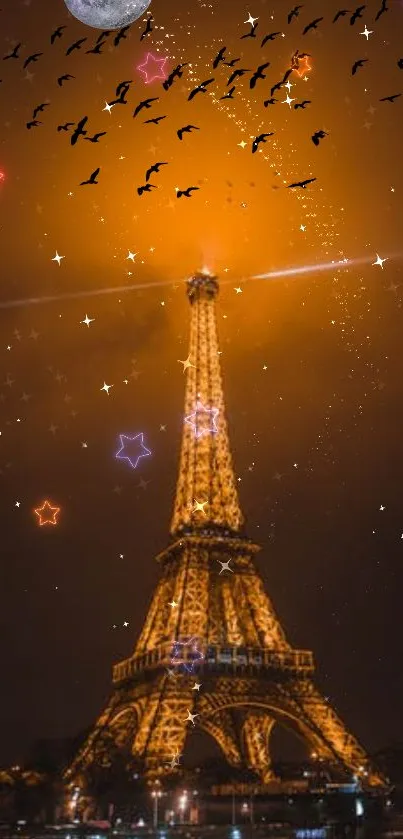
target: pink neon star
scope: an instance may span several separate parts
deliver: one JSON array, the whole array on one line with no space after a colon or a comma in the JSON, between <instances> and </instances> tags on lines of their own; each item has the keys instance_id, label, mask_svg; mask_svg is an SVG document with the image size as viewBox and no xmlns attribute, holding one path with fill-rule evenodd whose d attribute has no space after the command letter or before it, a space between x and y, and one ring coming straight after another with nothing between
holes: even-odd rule
<instances>
[{"instance_id":1,"label":"pink neon star","mask_svg":"<svg viewBox=\"0 0 403 839\"><path fill-rule=\"evenodd\" d=\"M119 435L120 437L121 447L116 454L116 458L121 459L127 459L132 467L132 468L136 468L141 458L151 455L151 451L146 448L143 441L144 433L139 433L133 437L129 437L126 435ZM137 445L135 454L123 453L128 449L127 442L131 443L138 440L139 440L139 444Z\"/></svg>"},{"instance_id":2,"label":"pink neon star","mask_svg":"<svg viewBox=\"0 0 403 839\"><path fill-rule=\"evenodd\" d=\"M196 439L209 432L217 433L218 429L216 423L216 419L219 412L219 408L206 408L199 402L197 402L195 412L187 417L185 417L185 422L194 427ZM206 427L204 423L202 428L199 427L199 416L201 415L208 416L210 421L209 425Z\"/></svg>"},{"instance_id":3,"label":"pink neon star","mask_svg":"<svg viewBox=\"0 0 403 839\"><path fill-rule=\"evenodd\" d=\"M167 74L165 70L165 65L169 57L161 58L156 58L151 53L147 53L145 62L137 68L145 77L145 81L147 84L156 79L160 79L164 80L166 78Z\"/></svg>"}]
</instances>

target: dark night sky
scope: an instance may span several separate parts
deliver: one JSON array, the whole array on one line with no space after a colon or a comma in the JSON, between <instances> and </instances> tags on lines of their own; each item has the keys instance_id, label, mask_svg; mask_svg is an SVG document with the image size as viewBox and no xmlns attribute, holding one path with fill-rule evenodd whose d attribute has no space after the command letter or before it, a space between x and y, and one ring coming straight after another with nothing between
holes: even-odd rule
<instances>
[{"instance_id":1,"label":"dark night sky","mask_svg":"<svg viewBox=\"0 0 403 839\"><path fill-rule=\"evenodd\" d=\"M69 17L61 0L6 2L0 13L3 56L21 40L20 60L0 61L1 276L0 361L1 613L0 765L21 760L35 738L72 736L94 720L109 693L112 663L131 654L159 574L154 555L166 545L178 464L185 380L179 360L187 357L189 309L182 280L207 261L223 281L217 311L231 443L249 535L264 546L257 564L291 643L315 651L318 685L369 751L403 738L401 605L403 580L402 423L401 157L402 97L391 103L378 99L403 91L402 48L403 5L389 0L390 10L374 22L380 3L370 0L361 20L351 27L348 17L332 23L338 4L307 0L298 19L287 25L288 4L255 0L250 7L240 2L153 2L154 33L140 43L146 14L116 49L110 37L102 55L85 55L99 34ZM221 101L230 69L210 65L221 44L248 69L270 60L267 78L250 91L248 74L238 81L235 99ZM293 75L290 97L312 101L304 111L287 106L283 87L274 106L262 106L297 49L311 53L311 69L305 81ZM168 56L168 68L187 61L190 65L167 93L158 81L147 86L136 69L149 50ZM114 458L119 434L143 431L152 454L134 470ZM250 275L345 258L367 261L343 269L249 282ZM88 114L90 132L108 131L97 145L80 140L74 148L56 125ZM27 299L121 286L167 283L161 287L31 304ZM48 498L61 509L57 527L39 527L33 510ZM103 112L121 79L133 79L126 106ZM151 179L159 188L139 198L136 189L155 160L170 163ZM207 95L186 101L192 86L214 75L215 81ZM257 39L240 40L249 12L258 19ZM161 99L133 121L134 106L149 95ZM253 136L276 131L256 156L250 153ZM43 125L26 130L34 106L51 102L39 117ZM175 130L189 122L201 128L179 143ZM201 186L190 200L175 198L175 187ZM288 182L317 176L305 191L285 189ZM79 37L89 38L83 49L66 58L66 48ZM286 35L260 49L263 34L279 30ZM68 24L61 40L50 46L50 33L60 24ZM317 31L301 36L304 25L324 13ZM99 185L78 186L99 165ZM24 59L32 52L44 52L38 62L23 70ZM316 149L310 138L319 128L329 132ZM161 114L168 116L159 126L144 124L144 119ZM353 77L350 68L358 57L370 59ZM64 72L76 76L60 89L55 80ZM100 389L104 382L114 385L108 395ZM64 257L60 266L52 260L56 251ZM373 267L377 253L388 261ZM6 305L17 298L27 302L15 307Z\"/></svg>"}]
</instances>

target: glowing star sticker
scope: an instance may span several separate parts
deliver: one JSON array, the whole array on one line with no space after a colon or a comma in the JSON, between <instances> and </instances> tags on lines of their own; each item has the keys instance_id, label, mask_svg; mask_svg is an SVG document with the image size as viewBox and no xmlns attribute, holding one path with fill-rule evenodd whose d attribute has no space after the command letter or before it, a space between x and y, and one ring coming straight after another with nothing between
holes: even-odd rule
<instances>
[{"instance_id":1,"label":"glowing star sticker","mask_svg":"<svg viewBox=\"0 0 403 839\"><path fill-rule=\"evenodd\" d=\"M365 27L363 32L359 33L360 35L364 35L368 42L369 35L374 33L372 32L374 31L369 31L366 26L366 24L365 23Z\"/></svg>"},{"instance_id":2,"label":"glowing star sticker","mask_svg":"<svg viewBox=\"0 0 403 839\"><path fill-rule=\"evenodd\" d=\"M57 525L57 517L61 509L56 507L51 506L50 502L46 500L43 504L42 507L34 510L39 519L39 525L41 526L49 524L53 525Z\"/></svg>"},{"instance_id":3,"label":"glowing star sticker","mask_svg":"<svg viewBox=\"0 0 403 839\"><path fill-rule=\"evenodd\" d=\"M229 562L231 561L231 557L227 562L222 562L219 560L218 560L221 566L222 566L220 571L219 574L220 574L225 570L227 570L233 573L233 569L229 567Z\"/></svg>"},{"instance_id":4,"label":"glowing star sticker","mask_svg":"<svg viewBox=\"0 0 403 839\"><path fill-rule=\"evenodd\" d=\"M202 652L198 647L198 639L193 637L186 638L182 641L174 641L172 652L171 665L177 667L183 667L184 670L188 672L193 672L194 665L199 661L203 660L204 656Z\"/></svg>"},{"instance_id":5,"label":"glowing star sticker","mask_svg":"<svg viewBox=\"0 0 403 839\"><path fill-rule=\"evenodd\" d=\"M188 708L187 711L188 717L183 721L191 721L193 725L195 725L194 720L196 716L199 716L199 714L191 714L191 713Z\"/></svg>"},{"instance_id":6,"label":"glowing star sticker","mask_svg":"<svg viewBox=\"0 0 403 839\"><path fill-rule=\"evenodd\" d=\"M195 365L192 365L190 361L190 356L188 356L186 360L178 360L178 363L182 363L184 365L183 370L184 373L188 368L193 367L195 367Z\"/></svg>"},{"instance_id":7,"label":"glowing star sticker","mask_svg":"<svg viewBox=\"0 0 403 839\"><path fill-rule=\"evenodd\" d=\"M206 408L199 402L197 402L195 412L185 418L185 422L193 427L195 432L195 437L198 438L209 432L217 434L218 430L216 423L216 419L219 412L219 408ZM199 419L200 416L210 419L207 428L204 423L200 428Z\"/></svg>"},{"instance_id":8,"label":"glowing star sticker","mask_svg":"<svg viewBox=\"0 0 403 839\"><path fill-rule=\"evenodd\" d=\"M60 268L61 260L65 258L64 256L60 256L56 250L56 253L54 259L53 257L51 261L57 261Z\"/></svg>"},{"instance_id":9,"label":"glowing star sticker","mask_svg":"<svg viewBox=\"0 0 403 839\"><path fill-rule=\"evenodd\" d=\"M204 512L204 508L208 502L206 501L202 502L198 502L195 498L195 505L192 509L192 512L201 512L205 515L207 515L205 511Z\"/></svg>"},{"instance_id":10,"label":"glowing star sticker","mask_svg":"<svg viewBox=\"0 0 403 839\"><path fill-rule=\"evenodd\" d=\"M161 58L155 58L151 53L147 53L145 62L137 68L144 76L147 84L156 79L160 79L165 80L167 74L165 69L165 65L169 57Z\"/></svg>"},{"instance_id":11,"label":"glowing star sticker","mask_svg":"<svg viewBox=\"0 0 403 839\"><path fill-rule=\"evenodd\" d=\"M119 435L120 437L121 447L116 454L116 458L119 459L128 460L132 468L136 468L141 458L151 455L151 451L146 448L143 441L144 433L139 433L133 437L129 437L126 435ZM126 441L132 443L137 440L140 442L135 445L136 451L132 454L124 454L123 452L128 448Z\"/></svg>"},{"instance_id":12,"label":"glowing star sticker","mask_svg":"<svg viewBox=\"0 0 403 839\"><path fill-rule=\"evenodd\" d=\"M376 260L372 265L379 265L383 270L383 262L387 261L387 258L383 258L383 259L378 255L380 254L376 254L377 259Z\"/></svg>"}]
</instances>

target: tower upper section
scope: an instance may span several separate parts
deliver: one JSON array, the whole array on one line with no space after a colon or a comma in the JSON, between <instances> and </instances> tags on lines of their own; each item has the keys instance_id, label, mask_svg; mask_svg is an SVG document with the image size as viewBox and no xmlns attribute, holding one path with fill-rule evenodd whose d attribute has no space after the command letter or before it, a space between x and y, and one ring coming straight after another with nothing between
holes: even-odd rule
<instances>
[{"instance_id":1,"label":"tower upper section","mask_svg":"<svg viewBox=\"0 0 403 839\"><path fill-rule=\"evenodd\" d=\"M176 535L197 530L239 532L243 522L233 469L225 411L215 313L215 300L219 288L217 278L207 273L200 272L191 277L187 284L187 293L191 306L190 342L188 359L184 364L184 372L186 376L185 411L179 473L170 534Z\"/></svg>"}]
</instances>

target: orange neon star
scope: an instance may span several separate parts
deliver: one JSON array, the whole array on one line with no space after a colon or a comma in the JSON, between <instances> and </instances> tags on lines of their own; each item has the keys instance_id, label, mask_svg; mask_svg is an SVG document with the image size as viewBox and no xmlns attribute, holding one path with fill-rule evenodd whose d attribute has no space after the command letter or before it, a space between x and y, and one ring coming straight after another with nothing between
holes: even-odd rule
<instances>
[{"instance_id":1,"label":"orange neon star","mask_svg":"<svg viewBox=\"0 0 403 839\"><path fill-rule=\"evenodd\" d=\"M60 508L55 507L51 506L50 502L46 500L43 504L42 507L34 510L35 514L39 517L39 525L42 526L48 524L57 525L57 516L60 512Z\"/></svg>"},{"instance_id":2,"label":"orange neon star","mask_svg":"<svg viewBox=\"0 0 403 839\"><path fill-rule=\"evenodd\" d=\"M302 57L301 59L298 55L297 58L298 66L293 68L296 73L301 77L302 77L302 75L308 71L312 70L312 67L308 64L309 60L307 56ZM302 62L304 66L301 66Z\"/></svg>"}]
</instances>

